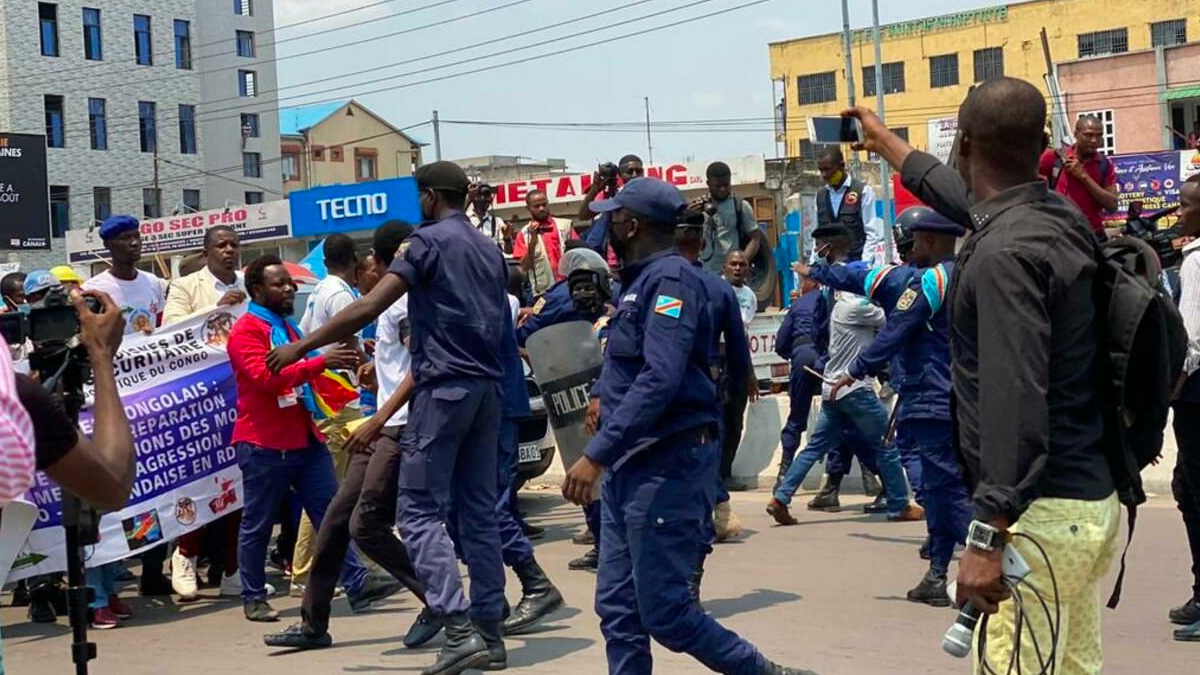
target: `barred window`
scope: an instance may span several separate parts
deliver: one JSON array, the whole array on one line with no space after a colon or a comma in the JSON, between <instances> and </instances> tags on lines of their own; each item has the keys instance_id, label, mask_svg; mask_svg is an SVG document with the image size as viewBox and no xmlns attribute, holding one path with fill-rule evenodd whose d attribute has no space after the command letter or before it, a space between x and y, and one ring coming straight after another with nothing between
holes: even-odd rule
<instances>
[{"instance_id":1,"label":"barred window","mask_svg":"<svg viewBox=\"0 0 1200 675\"><path fill-rule=\"evenodd\" d=\"M904 62L894 62L882 64L882 73L883 91L886 94L905 92ZM875 66L867 66L862 69L863 75L863 96L876 96Z\"/></svg>"},{"instance_id":2,"label":"barred window","mask_svg":"<svg viewBox=\"0 0 1200 675\"><path fill-rule=\"evenodd\" d=\"M833 70L829 72L798 76L797 81L797 87L799 94L799 103L803 105L814 104L833 101L837 101L836 80L836 74Z\"/></svg>"},{"instance_id":3,"label":"barred window","mask_svg":"<svg viewBox=\"0 0 1200 675\"><path fill-rule=\"evenodd\" d=\"M1128 30L1124 28L1078 34L1078 54L1079 58L1101 55L1123 53L1128 52Z\"/></svg>"},{"instance_id":4,"label":"barred window","mask_svg":"<svg viewBox=\"0 0 1200 675\"><path fill-rule=\"evenodd\" d=\"M1187 19L1178 19L1151 23L1151 41L1152 47L1165 47L1187 43Z\"/></svg>"},{"instance_id":5,"label":"barred window","mask_svg":"<svg viewBox=\"0 0 1200 675\"><path fill-rule=\"evenodd\" d=\"M959 85L959 67L957 54L947 54L949 55L931 56L930 61L930 88L953 86Z\"/></svg>"},{"instance_id":6,"label":"barred window","mask_svg":"<svg viewBox=\"0 0 1200 675\"><path fill-rule=\"evenodd\" d=\"M1004 66L1003 49L999 47L979 49L974 51L974 78L976 83L982 82L991 79L1004 76Z\"/></svg>"}]
</instances>

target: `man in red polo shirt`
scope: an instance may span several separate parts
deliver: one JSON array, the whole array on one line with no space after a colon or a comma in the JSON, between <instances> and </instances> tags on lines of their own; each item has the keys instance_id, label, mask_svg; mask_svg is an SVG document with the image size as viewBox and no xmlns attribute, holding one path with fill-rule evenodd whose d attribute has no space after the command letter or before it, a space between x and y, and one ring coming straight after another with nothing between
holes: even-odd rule
<instances>
[{"instance_id":1,"label":"man in red polo shirt","mask_svg":"<svg viewBox=\"0 0 1200 675\"><path fill-rule=\"evenodd\" d=\"M1116 173L1111 161L1099 152L1104 140L1103 123L1094 115L1084 115L1078 119L1075 129L1076 143L1062 151L1049 149L1044 152L1039 163L1039 173L1049 183L1051 188L1066 196L1077 205L1088 220L1095 235L1102 241L1106 238L1102 213L1115 211L1117 207Z\"/></svg>"},{"instance_id":2,"label":"man in red polo shirt","mask_svg":"<svg viewBox=\"0 0 1200 675\"><path fill-rule=\"evenodd\" d=\"M237 387L237 416L232 437L243 479L244 504L238 545L244 614L251 621L277 621L277 614L266 601L265 557L278 506L288 489L293 489L314 526L318 527L338 487L332 460L312 417L316 408L313 383L328 369L354 369L359 361L356 350L339 346L320 354L315 353L274 374L266 367L266 356L272 348L303 337L291 319L296 287L279 257L266 254L249 264L245 274L245 286L252 300L247 311L233 326L227 348ZM354 556L348 556L340 579L350 595L360 591L366 583L366 571Z\"/></svg>"}]
</instances>

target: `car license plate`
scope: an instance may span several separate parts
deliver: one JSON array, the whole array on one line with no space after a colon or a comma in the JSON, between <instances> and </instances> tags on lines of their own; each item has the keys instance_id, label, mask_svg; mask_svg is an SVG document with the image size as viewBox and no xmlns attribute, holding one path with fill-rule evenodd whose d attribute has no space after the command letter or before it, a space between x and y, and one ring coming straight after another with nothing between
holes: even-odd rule
<instances>
[{"instance_id":1,"label":"car license plate","mask_svg":"<svg viewBox=\"0 0 1200 675\"><path fill-rule=\"evenodd\" d=\"M771 367L771 374L773 378L787 378L790 374L790 364L786 363L782 364L773 364Z\"/></svg>"},{"instance_id":2,"label":"car license plate","mask_svg":"<svg viewBox=\"0 0 1200 675\"><path fill-rule=\"evenodd\" d=\"M519 463L534 462L540 461L541 457L541 453L537 443L533 444L528 444L519 447Z\"/></svg>"}]
</instances>

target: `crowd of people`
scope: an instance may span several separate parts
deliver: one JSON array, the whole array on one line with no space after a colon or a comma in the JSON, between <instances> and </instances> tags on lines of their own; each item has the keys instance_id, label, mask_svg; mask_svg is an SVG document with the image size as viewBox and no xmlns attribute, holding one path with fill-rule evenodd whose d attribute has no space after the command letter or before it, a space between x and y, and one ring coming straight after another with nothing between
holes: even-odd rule
<instances>
[{"instance_id":1,"label":"crowd of people","mask_svg":"<svg viewBox=\"0 0 1200 675\"><path fill-rule=\"evenodd\" d=\"M776 664L703 610L700 584L713 544L741 534L727 491L748 405L758 394L746 329L760 307L748 281L751 262L767 243L749 204L733 195L728 165L709 165L707 194L691 202L629 155L595 173L576 218L555 219L543 191L527 194L528 224L507 223L492 212L493 191L450 162L433 162L415 172L423 223L388 222L375 231L368 255L342 234L324 240L325 275L295 322L297 286L283 260L269 253L241 266L237 231L220 225L205 232L203 266L168 283L142 269L138 220L114 215L99 230L112 266L86 281L67 267L0 278L5 308L20 311L56 287L69 287L96 375L93 437L82 435L33 379L9 373L25 346L0 351L0 436L7 439L0 478L43 469L60 484L102 507L123 506L133 477L133 440L117 394L111 362L124 334L151 332L222 306L246 306L226 344L238 395L232 438L245 493L241 509L141 556L140 592L196 600L206 560L207 584L241 600L249 622L277 622L266 565L279 566L302 601L300 622L263 637L268 648L317 649L331 646L330 607L340 588L355 613L406 588L423 608L402 639L408 648L445 638L426 675L506 668L505 637L530 631L563 605L563 596L537 560L532 529L516 510L517 422L530 413L523 360L537 331L568 322L585 321L604 352L604 364L590 388L587 447L567 471L561 494L583 510L589 551L569 568L597 571L595 601L611 673L652 673L650 638L720 673L798 675L812 672ZM966 603L991 616L983 658L992 664L1044 660L1038 646L1052 643L1063 673L1101 672L1099 584L1118 552L1119 480L1106 449L1105 403L1094 376L1102 345L1094 327L1104 212L1116 208L1115 173L1099 148L1100 121L1083 116L1069 149L1047 150L1041 92L1021 79L996 78L976 87L960 108L956 170L913 148L862 107L844 113L859 118L865 136L856 148L883 156L925 205L902 213L894 233L885 232L871 187L849 173L839 147L822 151L813 257L793 268L799 282L775 344L791 365L789 416L781 434L782 458L766 511L781 527L798 523L791 502L808 474L823 461L826 477L809 510L838 511L840 486L856 457L879 496L864 508L894 522L926 521L928 570L907 594L909 601L941 607ZM1189 339L1174 397L1179 458L1173 487L1191 544L1195 582L1191 599L1169 613L1179 640L1200 640L1200 302L1200 264L1188 244L1178 276L1180 311ZM133 615L116 590L126 566L117 561L88 569L92 628L114 628ZM1066 630L1023 613L1001 568L1006 545L1034 564L1026 583L1047 590ZM32 619L53 621L60 579L54 574L24 583ZM1185 238L1200 235L1200 176L1183 184L1176 228ZM505 592L506 566L521 582L515 606ZM961 545L956 597L949 596L950 563ZM30 484L0 485L0 499L14 499ZM813 430L807 428L814 397L822 400ZM88 296L100 303L99 313L83 309Z\"/></svg>"}]
</instances>

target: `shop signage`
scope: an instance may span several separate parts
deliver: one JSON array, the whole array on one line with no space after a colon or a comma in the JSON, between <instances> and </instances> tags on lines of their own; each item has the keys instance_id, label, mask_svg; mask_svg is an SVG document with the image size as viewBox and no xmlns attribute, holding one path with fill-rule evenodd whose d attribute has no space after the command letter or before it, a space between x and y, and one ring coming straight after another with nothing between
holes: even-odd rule
<instances>
[{"instance_id":1,"label":"shop signage","mask_svg":"<svg viewBox=\"0 0 1200 675\"><path fill-rule=\"evenodd\" d=\"M363 183L326 186L289 193L293 236L317 236L340 232L372 230L389 220L398 219L416 223L422 221L415 179L405 177Z\"/></svg>"},{"instance_id":2,"label":"shop signage","mask_svg":"<svg viewBox=\"0 0 1200 675\"><path fill-rule=\"evenodd\" d=\"M0 224L0 249L21 250L50 248L50 226L47 181L46 143L44 135L0 133Z\"/></svg>"}]
</instances>

